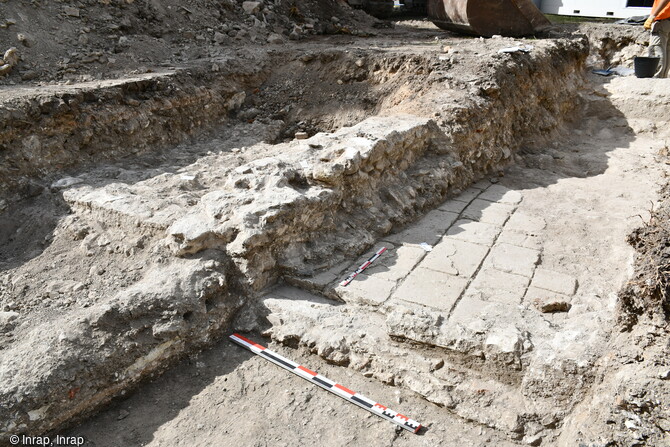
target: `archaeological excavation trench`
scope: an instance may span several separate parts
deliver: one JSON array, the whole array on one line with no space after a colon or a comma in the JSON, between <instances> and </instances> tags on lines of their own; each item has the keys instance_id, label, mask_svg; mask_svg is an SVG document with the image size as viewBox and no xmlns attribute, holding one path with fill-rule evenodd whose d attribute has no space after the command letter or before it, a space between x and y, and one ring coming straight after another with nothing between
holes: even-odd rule
<instances>
[{"instance_id":1,"label":"archaeological excavation trench","mask_svg":"<svg viewBox=\"0 0 670 447\"><path fill-rule=\"evenodd\" d=\"M645 104L632 105L624 81L599 84L584 75L589 43L582 37L537 40L531 53L498 54L497 48L514 44L514 39L452 39L461 51L445 54L429 44L368 49L316 44L293 50L262 50L126 79L30 89L20 95L0 96L3 125L0 135L0 331L0 442L15 433L55 433L73 425L183 359L236 330L355 371L382 384L410 392L469 423L495 430L504 441L531 444L573 439L560 430L571 423L573 410L587 400L612 326L616 291L626 279L631 256L624 239L634 222L626 220L654 196L653 180L641 179L636 190L607 177L608 169L650 132L651 117L638 116ZM382 245L389 249L376 265L345 288L338 282ZM588 194L596 190L613 199L608 205ZM579 262L596 261L587 270Z\"/></svg>"}]
</instances>

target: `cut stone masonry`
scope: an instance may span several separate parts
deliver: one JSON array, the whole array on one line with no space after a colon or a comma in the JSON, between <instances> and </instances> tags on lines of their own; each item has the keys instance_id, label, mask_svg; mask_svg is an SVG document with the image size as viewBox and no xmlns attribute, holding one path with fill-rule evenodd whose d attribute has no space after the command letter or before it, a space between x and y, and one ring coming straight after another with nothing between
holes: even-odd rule
<instances>
[{"instance_id":1,"label":"cut stone masonry","mask_svg":"<svg viewBox=\"0 0 670 447\"><path fill-rule=\"evenodd\" d=\"M544 429L532 421L553 420L569 410L572 399L567 400L564 406L553 406L550 413L535 401L525 400L526 390L556 366L555 362L574 362L576 373L562 376L564 386L575 391L582 389L584 367L594 361L594 357L569 355L561 361L559 352L570 352L570 342L557 347L556 337L565 340L562 329L545 320L541 312L566 311L570 309L537 309L530 301L538 291L553 294L557 288L570 300L576 291L576 280L567 274L536 267L541 263L541 233L544 227L540 218L534 218L525 230L513 217L522 199L521 194L498 185L480 183L441 205L410 228L382 239L372 250L348 265L344 264L311 281L307 287L346 304L337 305L290 287L282 287L269 293L263 301L270 314L268 318L273 326L267 331L276 340L294 346L298 344L334 363L345 364L382 380L404 385L434 402L451 408L459 415L508 432L511 437ZM338 282L382 245L389 249L374 264L360 274L346 287ZM486 389L489 405L505 404L510 419L494 420L482 409L481 389ZM432 349L448 363L436 371L434 365L422 367L419 358L429 353L412 348L406 342ZM583 327L571 336L580 339L595 335L582 333ZM301 302L313 303L306 308L299 307ZM465 375L442 372L468 371Z\"/></svg>"}]
</instances>

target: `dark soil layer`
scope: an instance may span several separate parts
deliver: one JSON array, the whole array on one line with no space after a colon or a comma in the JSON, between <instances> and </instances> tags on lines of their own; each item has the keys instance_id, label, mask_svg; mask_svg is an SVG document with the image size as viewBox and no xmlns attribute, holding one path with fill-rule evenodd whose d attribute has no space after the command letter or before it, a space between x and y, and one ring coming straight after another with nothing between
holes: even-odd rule
<instances>
[{"instance_id":1,"label":"dark soil layer","mask_svg":"<svg viewBox=\"0 0 670 447\"><path fill-rule=\"evenodd\" d=\"M662 198L660 208L651 211L651 219L629 235L628 241L638 252L635 264L636 274L626 285L621 293L619 304L620 309L619 316L620 322L627 328L636 323L641 316L646 316L653 320L661 319L667 323L670 318L670 183L662 190Z\"/></svg>"}]
</instances>

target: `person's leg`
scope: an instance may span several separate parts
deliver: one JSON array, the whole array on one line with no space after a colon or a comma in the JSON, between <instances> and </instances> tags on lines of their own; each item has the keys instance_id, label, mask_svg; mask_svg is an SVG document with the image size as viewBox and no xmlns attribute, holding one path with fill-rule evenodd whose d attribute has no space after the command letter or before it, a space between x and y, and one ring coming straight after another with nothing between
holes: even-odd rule
<instances>
[{"instance_id":1,"label":"person's leg","mask_svg":"<svg viewBox=\"0 0 670 447\"><path fill-rule=\"evenodd\" d=\"M658 26L659 22L653 22L652 26L649 44L648 51L648 57L662 57L662 41L660 33L660 27Z\"/></svg>"},{"instance_id":2,"label":"person's leg","mask_svg":"<svg viewBox=\"0 0 670 447\"><path fill-rule=\"evenodd\" d=\"M659 74L659 78L667 78L670 67L670 19L663 20L662 35L662 47L664 52L664 56L662 60L662 65Z\"/></svg>"},{"instance_id":3,"label":"person's leg","mask_svg":"<svg viewBox=\"0 0 670 447\"><path fill-rule=\"evenodd\" d=\"M667 77L670 60L668 53L668 43L670 32L670 20L665 20L654 22L652 27L649 48L649 57L659 57L660 59L659 66L655 75L658 78L663 78Z\"/></svg>"}]
</instances>

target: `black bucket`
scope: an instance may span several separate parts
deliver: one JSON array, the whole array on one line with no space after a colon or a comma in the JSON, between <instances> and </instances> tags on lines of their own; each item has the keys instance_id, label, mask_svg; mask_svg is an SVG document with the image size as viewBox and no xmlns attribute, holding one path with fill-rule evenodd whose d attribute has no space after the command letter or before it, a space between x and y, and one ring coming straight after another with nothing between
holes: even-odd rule
<instances>
[{"instance_id":1,"label":"black bucket","mask_svg":"<svg viewBox=\"0 0 670 447\"><path fill-rule=\"evenodd\" d=\"M639 78L649 78L653 77L657 70L660 58L656 57L635 57L634 62L635 75Z\"/></svg>"}]
</instances>

